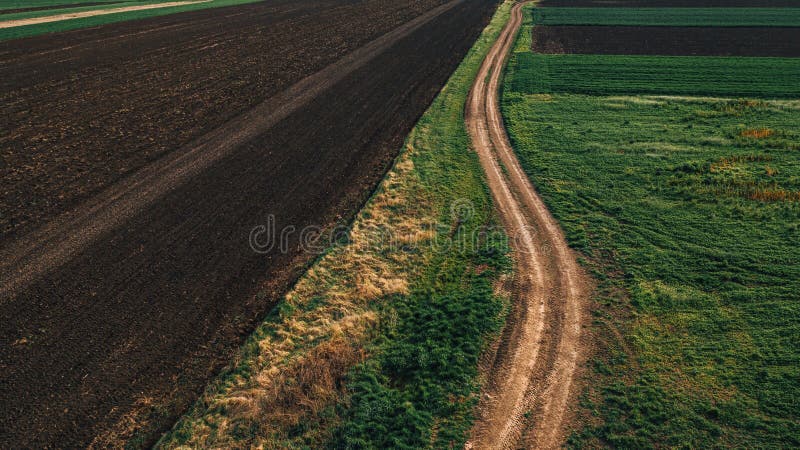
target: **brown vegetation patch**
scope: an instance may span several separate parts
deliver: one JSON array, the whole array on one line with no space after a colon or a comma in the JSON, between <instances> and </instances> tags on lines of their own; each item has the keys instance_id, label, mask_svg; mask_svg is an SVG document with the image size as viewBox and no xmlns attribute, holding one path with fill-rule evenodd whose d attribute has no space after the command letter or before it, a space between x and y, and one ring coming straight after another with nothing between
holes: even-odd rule
<instances>
[{"instance_id":1,"label":"brown vegetation patch","mask_svg":"<svg viewBox=\"0 0 800 450\"><path fill-rule=\"evenodd\" d=\"M770 136L774 134L774 130L767 128L757 128L755 129L747 129L740 132L740 137L747 137L757 139L762 139Z\"/></svg>"},{"instance_id":2,"label":"brown vegetation patch","mask_svg":"<svg viewBox=\"0 0 800 450\"><path fill-rule=\"evenodd\" d=\"M719 196L736 197L763 202L800 202L800 191L791 190L780 187L776 182L766 182L749 179L750 180L722 180L717 182L711 187L703 190ZM764 170L769 177L771 170L773 175L778 172L768 167Z\"/></svg>"},{"instance_id":3,"label":"brown vegetation patch","mask_svg":"<svg viewBox=\"0 0 800 450\"><path fill-rule=\"evenodd\" d=\"M226 410L226 415L217 422L213 441L202 441L210 436L195 435L196 442L218 446L238 430L249 429L255 438L287 439L289 430L300 425L320 425L320 413L335 404L345 396L343 382L348 369L366 358L366 353L356 340L361 336L357 333L352 336L337 336L316 346L281 368L278 373L261 373L256 376L265 378L261 384L244 389L233 391L218 404ZM317 433L326 431L319 429Z\"/></svg>"},{"instance_id":4,"label":"brown vegetation patch","mask_svg":"<svg viewBox=\"0 0 800 450\"><path fill-rule=\"evenodd\" d=\"M712 163L709 168L709 172L714 173L722 172L730 170L738 163L772 161L772 156L765 154L751 154L747 155L737 155L721 158L716 162Z\"/></svg>"},{"instance_id":5,"label":"brown vegetation patch","mask_svg":"<svg viewBox=\"0 0 800 450\"><path fill-rule=\"evenodd\" d=\"M750 191L747 196L749 199L764 202L780 202L785 201L796 202L800 202L800 191L791 191L780 188L755 188Z\"/></svg>"},{"instance_id":6,"label":"brown vegetation patch","mask_svg":"<svg viewBox=\"0 0 800 450\"><path fill-rule=\"evenodd\" d=\"M532 29L532 50L539 53L550 54L603 54L628 55L707 56L754 56L795 57L800 56L800 28L784 27L749 27L744 29L735 27L653 27L631 26L537 26Z\"/></svg>"}]
</instances>

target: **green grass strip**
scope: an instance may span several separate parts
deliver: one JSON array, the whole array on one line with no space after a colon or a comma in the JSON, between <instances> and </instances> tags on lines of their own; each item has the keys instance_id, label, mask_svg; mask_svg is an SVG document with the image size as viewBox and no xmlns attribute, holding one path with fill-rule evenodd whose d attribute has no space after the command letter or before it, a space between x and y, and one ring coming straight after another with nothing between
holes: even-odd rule
<instances>
[{"instance_id":1,"label":"green grass strip","mask_svg":"<svg viewBox=\"0 0 800 450\"><path fill-rule=\"evenodd\" d=\"M212 0L208 2L186 5L110 14L91 17L39 24L0 29L0 41L27 37L96 26L106 24L147 18L197 10L253 3L261 0ZM133 6L168 2L173 0L148 0L142 1L53 10L28 12L0 15L0 21L34 17L40 17L75 12ZM52 4L67 4L57 1Z\"/></svg>"},{"instance_id":2,"label":"green grass strip","mask_svg":"<svg viewBox=\"0 0 800 450\"><path fill-rule=\"evenodd\" d=\"M90 2L93 3L109 2L110 3L118 0L5 0L0 7L0 11L8 9L15 9L58 6L65 5L73 5Z\"/></svg>"},{"instance_id":3,"label":"green grass strip","mask_svg":"<svg viewBox=\"0 0 800 450\"><path fill-rule=\"evenodd\" d=\"M638 56L596 55L544 55L524 52L517 53L510 69L516 74L509 81L508 88L510 92L529 93L577 93L599 95L634 94L691 95L731 97L797 98L800 94L800 58L697 57Z\"/></svg>"},{"instance_id":4,"label":"green grass strip","mask_svg":"<svg viewBox=\"0 0 800 450\"><path fill-rule=\"evenodd\" d=\"M44 17L45 17L89 11L96 11L120 8L141 6L178 1L176 0L139 0L135 1L122 1L114 3L109 3L100 5L84 6L44 10L21 12L17 13L0 15L0 21L8 21ZM74 20L81 20L79 19L70 19L67 21Z\"/></svg>"}]
</instances>

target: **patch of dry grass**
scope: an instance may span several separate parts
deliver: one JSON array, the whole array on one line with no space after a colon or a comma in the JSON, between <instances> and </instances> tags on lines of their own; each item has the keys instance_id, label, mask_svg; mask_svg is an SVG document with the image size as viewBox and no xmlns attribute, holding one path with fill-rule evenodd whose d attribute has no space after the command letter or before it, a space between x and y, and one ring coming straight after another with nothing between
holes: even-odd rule
<instances>
[{"instance_id":1,"label":"patch of dry grass","mask_svg":"<svg viewBox=\"0 0 800 450\"><path fill-rule=\"evenodd\" d=\"M410 276L424 264L421 253L404 251L409 246L422 245L435 237L435 229L425 224L432 221L437 212L419 199L422 195L412 159L414 149L409 144L372 199L355 220L346 245L335 247L315 264L286 296L276 320L266 322L255 334L251 344L258 350L249 355L239 355L224 380L208 390L190 413L177 424L172 434L159 445L165 448L198 447L245 447L278 448L309 442L321 442L332 424L324 421L337 419L332 415L322 417L344 397L342 381L349 368L367 358L365 343L372 337L380 321L371 303L398 294L407 294Z\"/></svg>"},{"instance_id":2,"label":"patch of dry grass","mask_svg":"<svg viewBox=\"0 0 800 450\"><path fill-rule=\"evenodd\" d=\"M318 448L330 442L337 427L354 424L363 426L348 413L359 407L356 390L349 378L355 365L364 366L379 357L386 340L394 342L394 350L411 348L413 354L425 350L424 345L384 334L410 320L396 311L400 304L411 310L428 308L428 303L415 304L423 273L447 273L451 262L471 267L457 251L436 254L433 240L445 233L436 226L454 200L465 198L484 208L478 225L487 224L492 210L476 156L467 151L469 141L461 115L468 90L482 59L507 18L512 2L505 3L440 95L409 136L404 150L373 196L354 221L346 243L329 249L304 275L247 342L232 363L175 426L156 446L160 448ZM419 402L417 410L444 416L433 425L434 435L453 439L469 427L468 405L451 412L434 411L430 402ZM462 297L484 308L472 314L482 324L500 320L495 313L497 302L482 290L488 276L463 287ZM456 392L470 392L472 378L444 379L437 374L426 379L433 385L439 383ZM465 345L460 339L441 347L464 358L476 355L462 351L463 346L477 352L482 335L473 334ZM364 422L394 410L372 410ZM482 262L500 258L469 254ZM409 333L425 332L415 324ZM397 416L377 418L391 423ZM494 313L489 319L480 315ZM470 373L460 366L461 373Z\"/></svg>"},{"instance_id":3,"label":"patch of dry grass","mask_svg":"<svg viewBox=\"0 0 800 450\"><path fill-rule=\"evenodd\" d=\"M774 131L768 128L756 128L752 129L746 129L740 132L740 137L747 137L757 139L762 139L773 135Z\"/></svg>"}]
</instances>

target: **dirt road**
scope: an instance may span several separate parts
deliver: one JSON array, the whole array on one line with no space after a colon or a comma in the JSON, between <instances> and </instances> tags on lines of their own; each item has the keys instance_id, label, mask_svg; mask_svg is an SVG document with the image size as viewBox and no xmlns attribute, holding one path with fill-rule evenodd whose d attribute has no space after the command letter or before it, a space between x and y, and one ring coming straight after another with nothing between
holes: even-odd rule
<instances>
[{"instance_id":1,"label":"dirt road","mask_svg":"<svg viewBox=\"0 0 800 450\"><path fill-rule=\"evenodd\" d=\"M562 445L566 434L565 426L571 416L570 405L575 396L575 381L582 357L582 328L589 285L572 252L568 247L558 224L549 212L520 166L508 139L499 108L499 88L507 56L522 21L521 3L512 8L510 20L491 49L479 71L467 102L466 123L505 227L512 238L516 267L513 310L511 314L479 405L479 416L466 447L475 449L496 448L554 448Z\"/></svg>"},{"instance_id":2,"label":"dirt road","mask_svg":"<svg viewBox=\"0 0 800 450\"><path fill-rule=\"evenodd\" d=\"M302 251L300 230L347 221L361 206L400 150L403 140L489 20L493 3L479 0L448 1L412 0L275 0L228 8L199 11L0 43L0 130L0 152L5 162L0 168L0 277L4 282L0 305L0 448L55 448L148 446L182 413L315 255ZM249 245L249 232L274 217L277 228L295 227L283 250L258 255Z\"/></svg>"}]
</instances>

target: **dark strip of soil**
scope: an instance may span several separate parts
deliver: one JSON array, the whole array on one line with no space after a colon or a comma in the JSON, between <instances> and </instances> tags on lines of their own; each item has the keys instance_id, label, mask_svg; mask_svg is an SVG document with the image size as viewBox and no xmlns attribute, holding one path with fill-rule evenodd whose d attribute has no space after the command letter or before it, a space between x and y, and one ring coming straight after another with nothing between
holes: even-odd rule
<instances>
[{"instance_id":1,"label":"dark strip of soil","mask_svg":"<svg viewBox=\"0 0 800 450\"><path fill-rule=\"evenodd\" d=\"M622 26L537 26L532 29L532 48L535 52L547 54L604 54L627 55L717 56L752 56L795 57L800 56L800 28L775 27L656 27Z\"/></svg>"},{"instance_id":2,"label":"dark strip of soil","mask_svg":"<svg viewBox=\"0 0 800 450\"><path fill-rule=\"evenodd\" d=\"M111 5L120 3L122 2L89 2L87 3L69 4L34 7L10 9L4 9L0 10L0 15L17 13L26 12L39 11L63 9L76 8L80 7L104 5Z\"/></svg>"}]
</instances>

